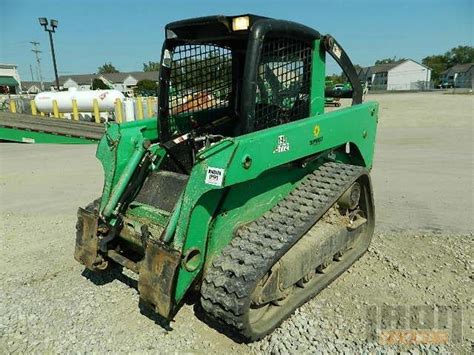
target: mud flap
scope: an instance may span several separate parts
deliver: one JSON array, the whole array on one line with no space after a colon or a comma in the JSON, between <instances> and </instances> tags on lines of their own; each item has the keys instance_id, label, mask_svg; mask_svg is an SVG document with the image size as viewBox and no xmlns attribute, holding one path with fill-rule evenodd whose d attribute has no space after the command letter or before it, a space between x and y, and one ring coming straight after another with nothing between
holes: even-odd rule
<instances>
[{"instance_id":1,"label":"mud flap","mask_svg":"<svg viewBox=\"0 0 474 355\"><path fill-rule=\"evenodd\" d=\"M74 257L79 262L84 265L89 269L97 272L99 264L103 263L103 259L98 257L98 240L97 236L98 220L98 216L91 212L81 208L79 208L77 213L78 219L76 229L76 241Z\"/></svg>"},{"instance_id":2,"label":"mud flap","mask_svg":"<svg viewBox=\"0 0 474 355\"><path fill-rule=\"evenodd\" d=\"M141 264L139 274L138 287L140 298L144 303L151 306L158 314L167 319L173 318L174 312L174 293L177 275L181 259L181 253L168 247L168 246L160 242L148 240L144 259Z\"/></svg>"}]
</instances>

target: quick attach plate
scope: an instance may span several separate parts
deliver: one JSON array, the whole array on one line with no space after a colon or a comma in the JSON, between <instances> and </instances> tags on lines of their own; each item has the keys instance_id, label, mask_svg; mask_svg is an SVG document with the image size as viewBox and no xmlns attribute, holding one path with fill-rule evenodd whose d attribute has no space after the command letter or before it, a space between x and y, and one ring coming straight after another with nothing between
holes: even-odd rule
<instances>
[{"instance_id":1,"label":"quick attach plate","mask_svg":"<svg viewBox=\"0 0 474 355\"><path fill-rule=\"evenodd\" d=\"M97 236L98 222L98 216L95 214L82 208L79 208L77 213L78 219L76 229L76 241L74 257L79 262L84 265L89 269L93 271L102 270L106 264L102 257L98 255L99 241Z\"/></svg>"},{"instance_id":2,"label":"quick attach plate","mask_svg":"<svg viewBox=\"0 0 474 355\"><path fill-rule=\"evenodd\" d=\"M154 310L163 317L169 320L173 317L175 308L174 305L174 293L177 275L181 260L181 253L168 247L166 244L152 240L148 240L145 252L145 257L141 265L139 273L138 288L141 300L146 304L151 305Z\"/></svg>"}]
</instances>

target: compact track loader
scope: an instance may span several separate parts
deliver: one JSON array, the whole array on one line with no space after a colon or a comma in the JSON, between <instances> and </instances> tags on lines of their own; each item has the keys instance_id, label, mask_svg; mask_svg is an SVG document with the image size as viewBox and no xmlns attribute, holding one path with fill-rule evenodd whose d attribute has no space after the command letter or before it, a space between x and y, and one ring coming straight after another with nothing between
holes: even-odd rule
<instances>
[{"instance_id":1,"label":"compact track loader","mask_svg":"<svg viewBox=\"0 0 474 355\"><path fill-rule=\"evenodd\" d=\"M369 172L372 166L378 113L377 102L362 103L362 88L351 61L335 39L300 24L251 15L233 17L215 16L168 23L163 47L159 83L158 119L109 125L96 151L104 169L105 180L101 199L78 211L75 258L92 271L105 272L112 262L138 273L139 300L169 320L176 314L187 293L199 294L203 311L210 323L240 338L251 341L261 338L273 330L298 307L314 296L353 264L368 248L374 229L374 208ZM352 106L325 114L325 55L330 54L342 69L351 85Z\"/></svg>"}]
</instances>

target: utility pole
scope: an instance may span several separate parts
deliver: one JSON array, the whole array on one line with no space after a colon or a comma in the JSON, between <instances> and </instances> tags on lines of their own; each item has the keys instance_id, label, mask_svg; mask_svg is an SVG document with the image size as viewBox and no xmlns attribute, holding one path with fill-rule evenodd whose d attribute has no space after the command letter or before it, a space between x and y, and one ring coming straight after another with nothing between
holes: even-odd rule
<instances>
[{"instance_id":1,"label":"utility pole","mask_svg":"<svg viewBox=\"0 0 474 355\"><path fill-rule=\"evenodd\" d=\"M35 81L34 78L32 66L30 63L30 69L31 77L31 81L34 82Z\"/></svg>"},{"instance_id":2,"label":"utility pole","mask_svg":"<svg viewBox=\"0 0 474 355\"><path fill-rule=\"evenodd\" d=\"M34 47L34 49L32 49L32 52L34 52L36 57L37 65L38 76L40 83L41 88L42 92L44 90L44 86L43 81L41 70L41 60L39 55L42 51L38 49L38 47L40 43L38 42L32 41L30 42Z\"/></svg>"}]
</instances>

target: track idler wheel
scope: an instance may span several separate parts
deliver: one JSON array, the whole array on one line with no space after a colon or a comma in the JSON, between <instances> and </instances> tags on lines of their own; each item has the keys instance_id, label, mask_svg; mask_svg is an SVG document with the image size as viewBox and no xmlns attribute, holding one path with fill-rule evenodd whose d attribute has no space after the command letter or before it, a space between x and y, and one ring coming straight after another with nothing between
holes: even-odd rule
<instances>
[{"instance_id":1,"label":"track idler wheel","mask_svg":"<svg viewBox=\"0 0 474 355\"><path fill-rule=\"evenodd\" d=\"M347 209L352 210L356 208L358 206L361 194L361 188L360 183L356 182L348 189L347 189L338 201L339 206Z\"/></svg>"}]
</instances>

